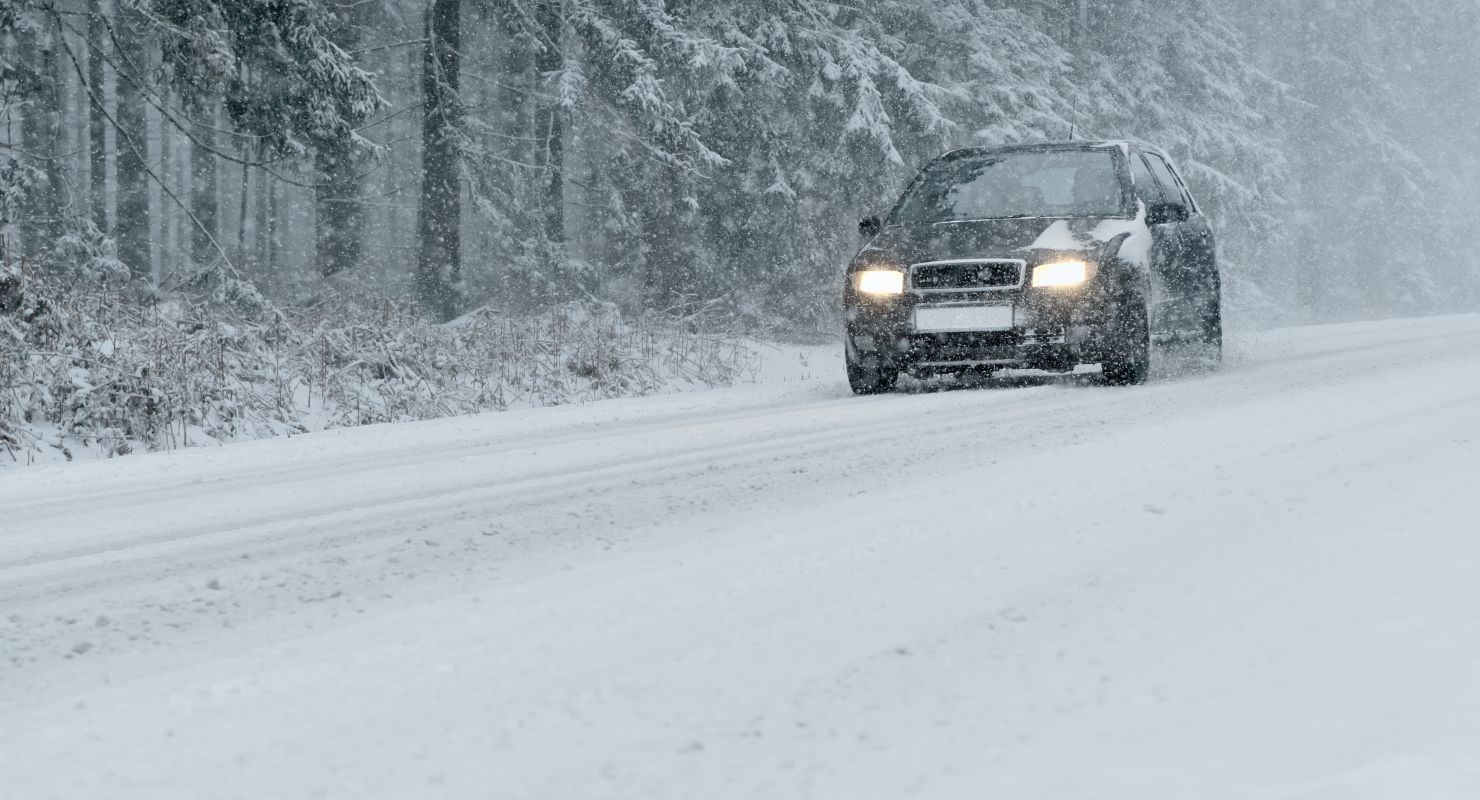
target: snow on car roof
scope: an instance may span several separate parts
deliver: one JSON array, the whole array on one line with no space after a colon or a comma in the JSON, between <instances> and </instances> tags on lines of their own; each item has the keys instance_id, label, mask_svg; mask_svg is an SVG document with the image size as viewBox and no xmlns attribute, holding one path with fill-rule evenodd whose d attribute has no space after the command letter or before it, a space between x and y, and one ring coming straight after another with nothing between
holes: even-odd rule
<instances>
[{"instance_id":1,"label":"snow on car roof","mask_svg":"<svg viewBox=\"0 0 1480 800\"><path fill-rule=\"evenodd\" d=\"M956 149L943 154L940 158L958 158L972 155L1040 150L1068 150L1077 149L1084 150L1117 148L1127 155L1132 147L1142 150L1164 155L1164 151L1154 146L1132 140L1096 139L1074 140L1048 140L1024 142L1009 144L976 146Z\"/></svg>"}]
</instances>

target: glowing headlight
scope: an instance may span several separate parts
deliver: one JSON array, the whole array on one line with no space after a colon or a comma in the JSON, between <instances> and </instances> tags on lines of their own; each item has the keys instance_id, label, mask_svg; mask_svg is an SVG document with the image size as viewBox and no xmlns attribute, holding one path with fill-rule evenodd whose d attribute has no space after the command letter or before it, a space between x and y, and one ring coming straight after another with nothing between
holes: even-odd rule
<instances>
[{"instance_id":1,"label":"glowing headlight","mask_svg":"<svg viewBox=\"0 0 1480 800\"><path fill-rule=\"evenodd\" d=\"M880 295L895 295L902 294L904 287L904 273L898 270L880 269L861 271L855 277L857 290L865 294Z\"/></svg>"},{"instance_id":2,"label":"glowing headlight","mask_svg":"<svg viewBox=\"0 0 1480 800\"><path fill-rule=\"evenodd\" d=\"M1086 282L1088 275L1088 264L1082 261L1064 261L1046 264L1035 267L1033 271L1032 286L1037 287L1055 287L1076 286Z\"/></svg>"}]
</instances>

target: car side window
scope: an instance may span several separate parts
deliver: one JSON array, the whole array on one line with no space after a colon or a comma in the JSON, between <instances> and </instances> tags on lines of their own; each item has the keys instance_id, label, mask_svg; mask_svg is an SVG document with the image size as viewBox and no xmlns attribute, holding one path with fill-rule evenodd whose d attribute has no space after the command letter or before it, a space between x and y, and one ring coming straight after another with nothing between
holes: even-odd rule
<instances>
[{"instance_id":1,"label":"car side window","mask_svg":"<svg viewBox=\"0 0 1480 800\"><path fill-rule=\"evenodd\" d=\"M1158 155L1147 153L1145 157L1158 181L1163 187L1167 197L1167 202L1179 203L1191 211L1195 208L1190 197L1165 160Z\"/></svg>"},{"instance_id":2,"label":"car side window","mask_svg":"<svg viewBox=\"0 0 1480 800\"><path fill-rule=\"evenodd\" d=\"M1137 198L1141 200L1148 208L1153 205L1164 202L1164 197L1156 179L1146 164L1142 155L1134 152L1130 158L1131 170Z\"/></svg>"},{"instance_id":3,"label":"car side window","mask_svg":"<svg viewBox=\"0 0 1480 800\"><path fill-rule=\"evenodd\" d=\"M1187 183L1168 161L1167 163L1168 170L1175 180L1190 211L1194 213L1200 213L1200 208L1191 193Z\"/></svg>"}]
</instances>

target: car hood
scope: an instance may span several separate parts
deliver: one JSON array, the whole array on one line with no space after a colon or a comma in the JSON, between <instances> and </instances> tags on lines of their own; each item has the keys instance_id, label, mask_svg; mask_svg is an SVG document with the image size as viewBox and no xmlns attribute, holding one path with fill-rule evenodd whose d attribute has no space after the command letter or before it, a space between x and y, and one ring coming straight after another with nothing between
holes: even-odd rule
<instances>
[{"instance_id":1,"label":"car hood","mask_svg":"<svg viewBox=\"0 0 1480 800\"><path fill-rule=\"evenodd\" d=\"M1106 243L1122 234L1145 229L1138 220L1114 218L1061 219L1043 218L1021 218L960 221L892 226L886 228L864 247L860 255L886 258L900 264L911 264L929 261L980 258L1008 258L1032 261L1048 255L1069 252L1088 252L1096 255Z\"/></svg>"}]
</instances>

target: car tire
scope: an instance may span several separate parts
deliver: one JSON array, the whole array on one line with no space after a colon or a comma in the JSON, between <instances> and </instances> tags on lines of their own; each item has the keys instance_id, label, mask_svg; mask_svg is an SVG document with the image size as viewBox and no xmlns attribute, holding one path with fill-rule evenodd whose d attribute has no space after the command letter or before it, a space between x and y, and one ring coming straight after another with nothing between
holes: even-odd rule
<instances>
[{"instance_id":1,"label":"car tire","mask_svg":"<svg viewBox=\"0 0 1480 800\"><path fill-rule=\"evenodd\" d=\"M862 396L886 393L894 389L900 374L899 368L879 363L879 359L875 356L870 358L871 364L858 363L849 358L847 362L847 374L849 385L854 394Z\"/></svg>"},{"instance_id":2,"label":"car tire","mask_svg":"<svg viewBox=\"0 0 1480 800\"><path fill-rule=\"evenodd\" d=\"M1223 331L1220 298L1216 295L1210 299L1203 316L1203 342L1207 350L1207 358L1215 365L1221 361L1223 344Z\"/></svg>"},{"instance_id":3,"label":"car tire","mask_svg":"<svg viewBox=\"0 0 1480 800\"><path fill-rule=\"evenodd\" d=\"M1105 384L1116 386L1138 385L1146 383L1150 376L1151 348L1148 311L1144 301L1122 303L1116 315L1115 337L1108 354L1100 364Z\"/></svg>"}]
</instances>

